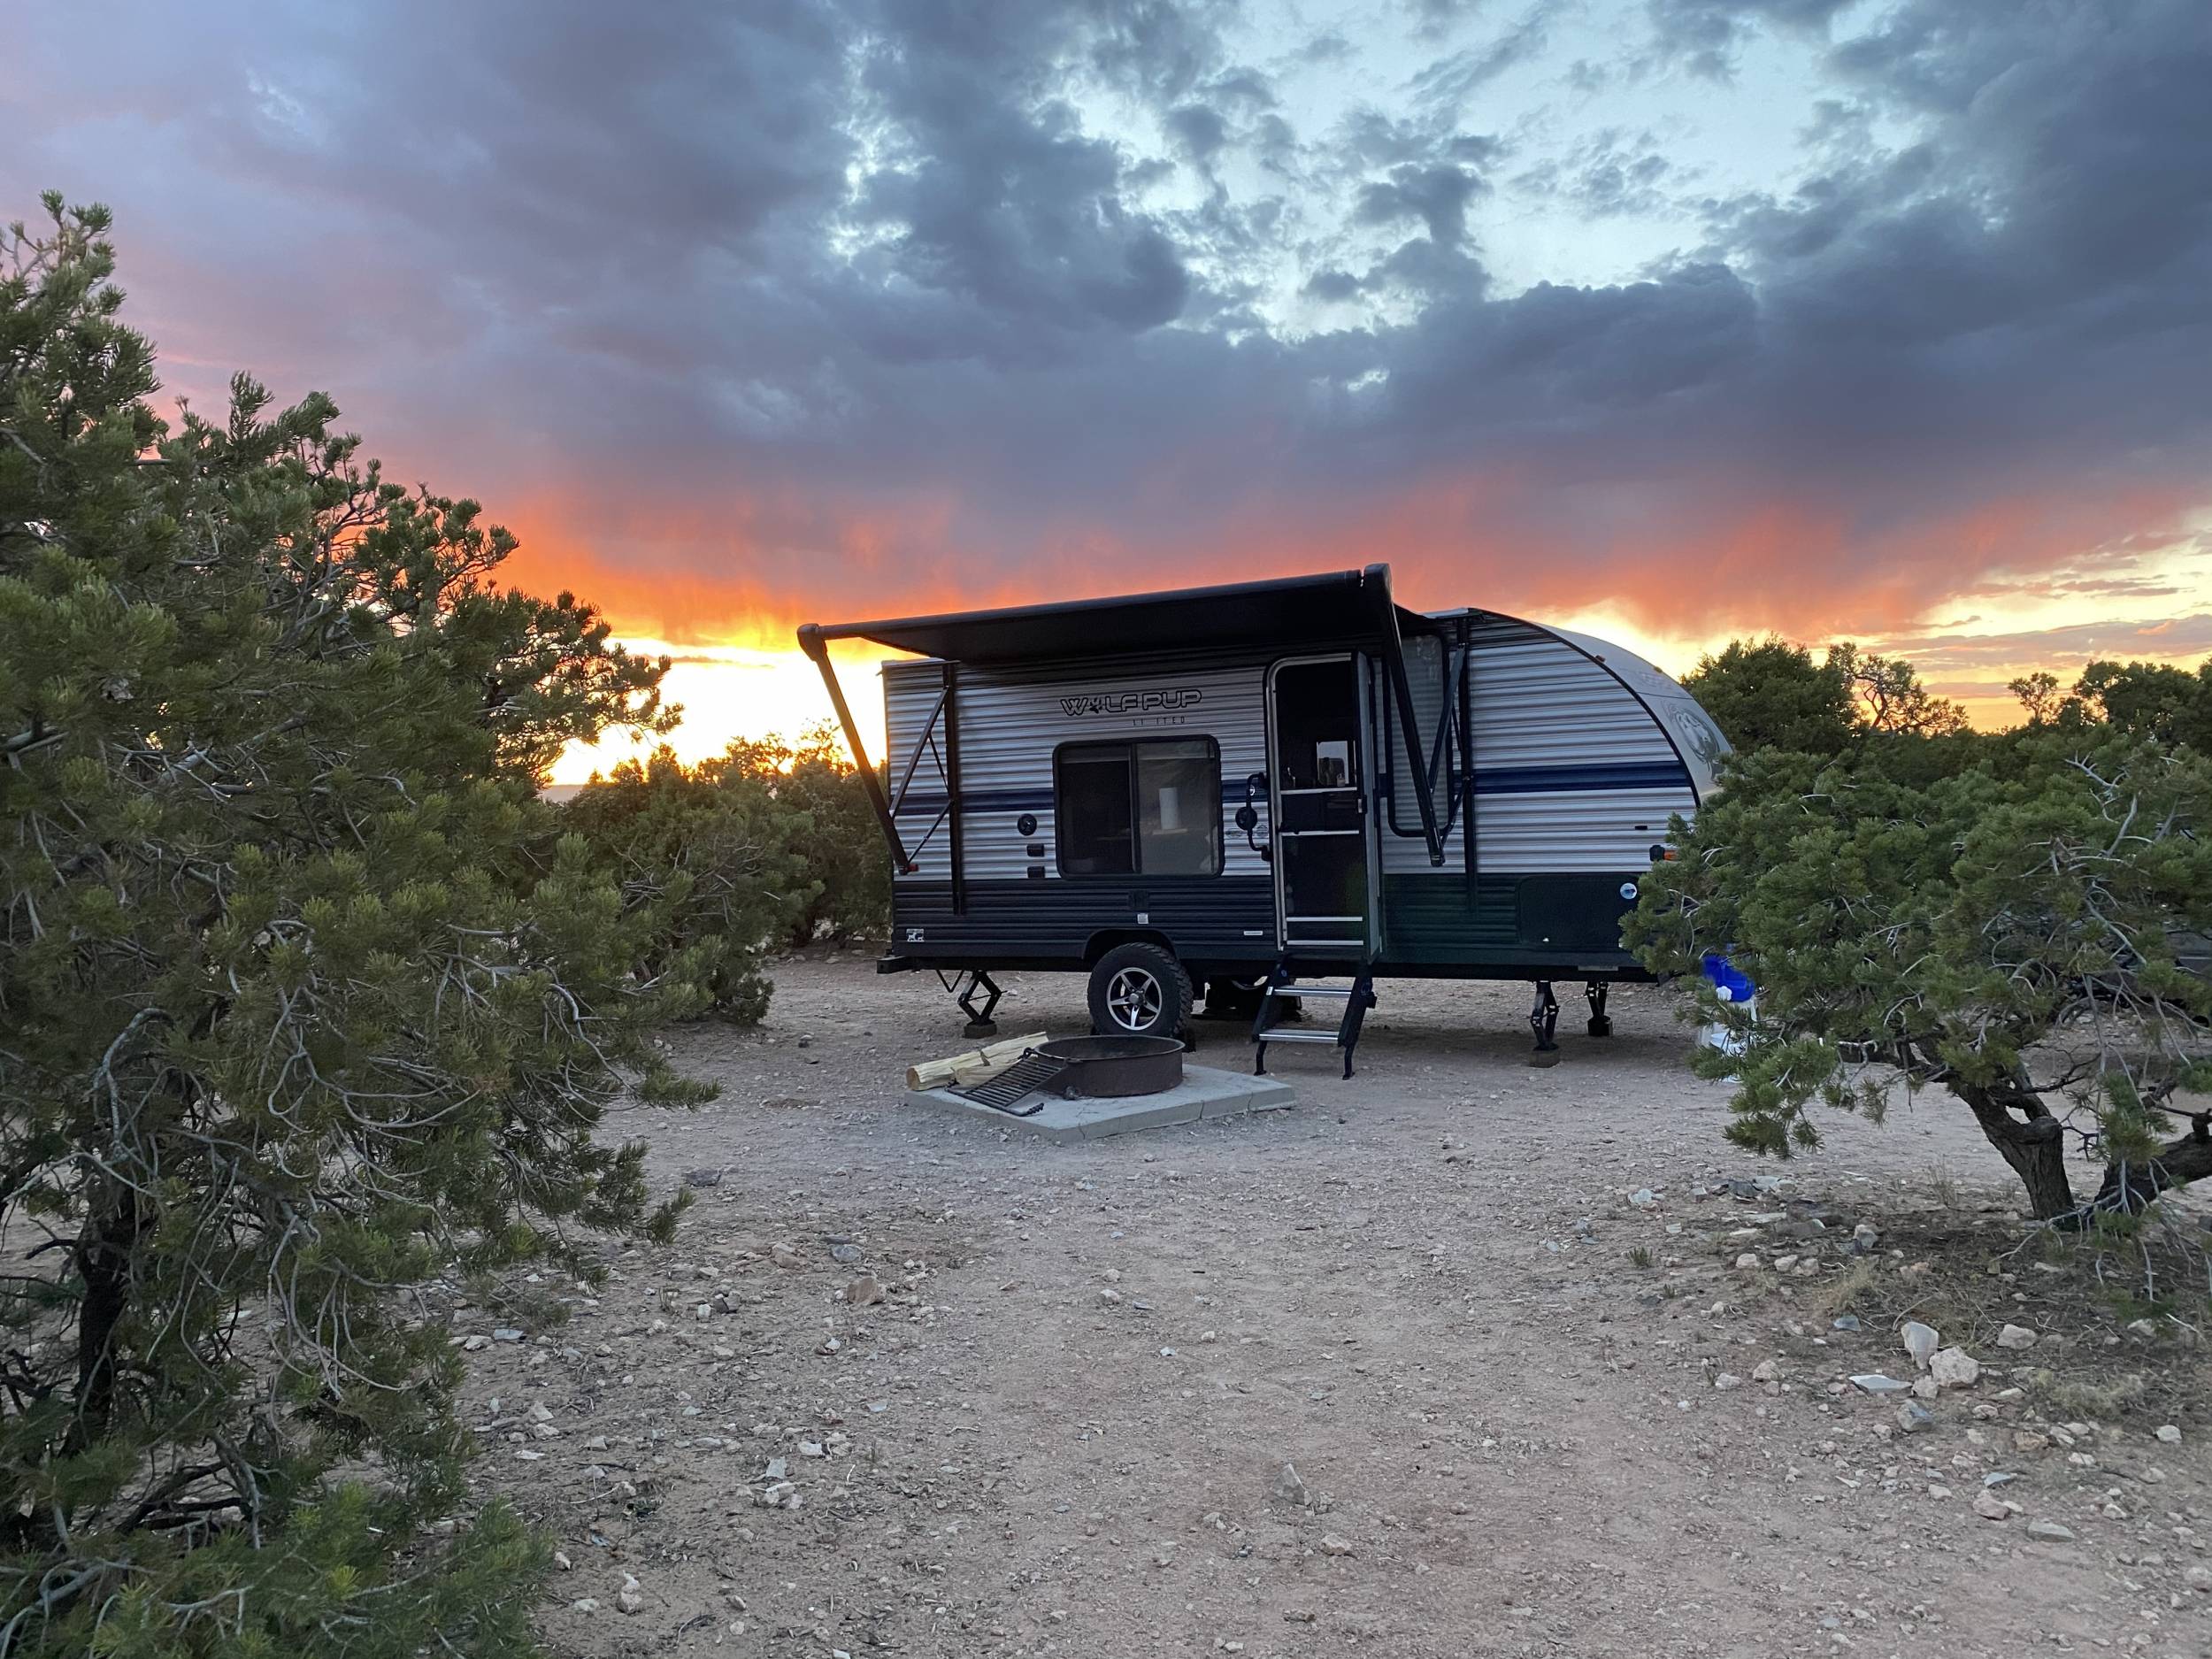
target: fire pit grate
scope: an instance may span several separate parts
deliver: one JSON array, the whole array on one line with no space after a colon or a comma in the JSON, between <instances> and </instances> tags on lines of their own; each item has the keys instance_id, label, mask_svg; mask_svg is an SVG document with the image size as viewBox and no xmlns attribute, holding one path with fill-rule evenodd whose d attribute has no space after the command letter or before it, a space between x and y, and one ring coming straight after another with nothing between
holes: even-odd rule
<instances>
[{"instance_id":1,"label":"fire pit grate","mask_svg":"<svg viewBox=\"0 0 2212 1659\"><path fill-rule=\"evenodd\" d=\"M953 1087L951 1094L1013 1116L1030 1117L1042 1109L1042 1099L1022 1110L1018 1103L1033 1094L1064 1099L1132 1097L1163 1093L1183 1082L1183 1045L1175 1040L1127 1035L1063 1038L1038 1045L998 1074L972 1086Z\"/></svg>"},{"instance_id":2,"label":"fire pit grate","mask_svg":"<svg viewBox=\"0 0 2212 1659\"><path fill-rule=\"evenodd\" d=\"M974 1086L952 1089L959 1096L1018 1117L1030 1117L1043 1109L1041 1098L1024 1110L1018 1110L1018 1102L1030 1094L1046 1091L1067 1069L1067 1062L1046 1056L1033 1048L1002 1072Z\"/></svg>"}]
</instances>

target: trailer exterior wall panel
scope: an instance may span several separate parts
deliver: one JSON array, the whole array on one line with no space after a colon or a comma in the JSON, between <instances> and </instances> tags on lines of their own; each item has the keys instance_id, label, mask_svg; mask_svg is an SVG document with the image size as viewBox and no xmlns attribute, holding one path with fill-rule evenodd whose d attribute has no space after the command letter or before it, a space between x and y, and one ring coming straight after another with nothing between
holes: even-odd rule
<instances>
[{"instance_id":1,"label":"trailer exterior wall panel","mask_svg":"<svg viewBox=\"0 0 2212 1659\"><path fill-rule=\"evenodd\" d=\"M984 949L1004 964L1081 956L1100 936L1161 934L1188 959L1247 964L1272 960L1276 935L1271 867L1230 822L1248 776L1267 771L1263 664L1163 659L1133 669L1128 660L1039 672L962 666L944 713L925 732L942 684L942 665L929 661L886 664L887 774L895 786L919 743L925 748L897 817L918 869L895 879L895 946L941 950ZM1217 826L1222 856L1218 876L1067 875L1061 872L1055 795L1055 757L1067 745L1206 739L1218 749L1221 783L1213 800L1185 803L1187 811ZM962 909L955 911L947 781L941 764L948 721L957 721Z\"/></svg>"},{"instance_id":2,"label":"trailer exterior wall panel","mask_svg":"<svg viewBox=\"0 0 2212 1659\"><path fill-rule=\"evenodd\" d=\"M949 668L937 661L894 662L883 669L887 741L884 774L915 869L895 877L893 952L918 961L1013 968L1074 966L1119 938L1157 936L1196 974L1259 972L1279 956L1272 867L1233 822L1248 776L1269 772L1266 674L1272 660L1312 654L1290 641L1281 648L1177 655L1130 650L1087 661L953 667L953 692L939 710ZM1638 974L1619 941L1618 920L1673 813L1692 814L1725 746L1703 712L1667 677L1609 643L1492 615L1454 613L1438 618L1440 634L1409 637L1406 658L1420 756L1427 761L1440 725L1465 714L1474 766L1467 776L1455 729L1434 784L1446 862L1431 864L1392 699L1373 694L1366 712L1379 854L1379 972L1548 978ZM1214 877L1063 874L1056 820L1055 756L1066 744L1203 737L1219 749L1220 798L1204 804L1217 820L1222 870ZM951 783L944 767L957 749L959 880L956 887ZM1471 810L1478 869L1466 871L1463 818ZM1269 843L1270 803L1261 795L1256 841ZM1100 640L1102 654L1134 642Z\"/></svg>"}]
</instances>

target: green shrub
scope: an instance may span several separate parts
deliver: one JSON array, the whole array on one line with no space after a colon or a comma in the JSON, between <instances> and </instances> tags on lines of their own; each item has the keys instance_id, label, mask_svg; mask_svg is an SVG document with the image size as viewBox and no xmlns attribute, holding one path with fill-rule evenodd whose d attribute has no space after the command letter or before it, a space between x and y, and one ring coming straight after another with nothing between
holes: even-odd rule
<instances>
[{"instance_id":1,"label":"green shrub","mask_svg":"<svg viewBox=\"0 0 2212 1659\"><path fill-rule=\"evenodd\" d=\"M2081 737L2042 729L1986 741L1979 763L1931 777L1913 746L1875 742L1832 758L1768 749L1731 758L1723 792L1671 833L1678 856L1653 868L1624 931L1630 946L1654 972L1695 974L1705 952L1727 953L1757 985L1755 1024L1700 990L1705 1017L1734 1019L1749 1042L1740 1056L1702 1050L1701 1067L1738 1079L1731 1139L1778 1156L1819 1142L1810 1102L1878 1113L1893 1086L1943 1091L1968 1111L2022 1181L2036 1215L2076 1225L2094 1210L2137 1211L2164 1189L2212 1172L2208 1117L2182 1100L2212 1087L2212 987L2203 971L2212 943L2212 760L2097 727ZM2070 1144L2101 1157L2106 1175L2093 1199L2077 1202L2063 1158Z\"/></svg>"},{"instance_id":2,"label":"green shrub","mask_svg":"<svg viewBox=\"0 0 2212 1659\"><path fill-rule=\"evenodd\" d=\"M241 376L224 420L157 419L150 349L119 320L105 213L47 199L52 228L0 238L0 1221L28 1250L0 1285L0 1652L27 1655L511 1654L526 1650L541 1547L496 1507L440 1537L426 1529L461 1511L467 1437L451 1410L459 1360L411 1292L431 1276L552 1258L581 1273L587 1230L673 1225L648 1202L640 1148L603 1145L596 1133L626 1060L655 1098L697 1098L649 1062L644 1032L703 1002L704 954L665 947L685 883L618 884L534 791L561 746L613 724L665 725L655 692L664 665L627 658L588 606L499 590L490 579L514 543L470 503L387 484L319 395L272 415L266 392Z\"/></svg>"}]
</instances>

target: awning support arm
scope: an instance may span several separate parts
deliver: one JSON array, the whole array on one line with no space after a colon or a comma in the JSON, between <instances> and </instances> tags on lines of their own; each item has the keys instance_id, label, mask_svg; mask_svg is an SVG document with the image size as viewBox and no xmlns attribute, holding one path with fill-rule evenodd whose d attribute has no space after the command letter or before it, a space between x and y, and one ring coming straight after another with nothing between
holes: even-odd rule
<instances>
[{"instance_id":1,"label":"awning support arm","mask_svg":"<svg viewBox=\"0 0 2212 1659\"><path fill-rule=\"evenodd\" d=\"M1470 620L1463 616L1456 627L1462 664L1456 701L1461 766L1460 779L1463 851L1466 882L1471 900L1479 889L1477 809L1474 765L1475 757L1472 726L1472 631Z\"/></svg>"},{"instance_id":2,"label":"awning support arm","mask_svg":"<svg viewBox=\"0 0 2212 1659\"><path fill-rule=\"evenodd\" d=\"M1465 657L1462 655L1456 673L1448 667L1437 731L1431 746L1427 767L1432 799L1435 799L1440 779L1449 782L1451 762L1456 759L1457 722L1460 681L1465 668ZM1448 839L1455 821L1459 804L1458 791L1449 791L1444 802L1443 813L1439 825L1440 837ZM1445 651L1448 665L1449 662L1449 647Z\"/></svg>"},{"instance_id":3,"label":"awning support arm","mask_svg":"<svg viewBox=\"0 0 2212 1659\"><path fill-rule=\"evenodd\" d=\"M890 800L889 808L894 821L902 809L921 758L926 750L934 753L933 732L938 718L942 712L950 692L949 681L941 690L927 718L924 723L921 736L917 741L900 780ZM949 776L941 757L939 761L940 774L945 777L949 793Z\"/></svg>"},{"instance_id":4,"label":"awning support arm","mask_svg":"<svg viewBox=\"0 0 2212 1659\"><path fill-rule=\"evenodd\" d=\"M1441 834L1437 821L1431 782L1419 746L1419 739L1395 606L1387 586L1387 566L1370 566L1369 571L1379 611L1379 628L1385 664L1394 701L1407 764L1414 787L1423 832L1432 865L1440 867L1445 863Z\"/></svg>"},{"instance_id":5,"label":"awning support arm","mask_svg":"<svg viewBox=\"0 0 2212 1659\"><path fill-rule=\"evenodd\" d=\"M866 793L888 845L895 873L911 873L916 867L903 847L879 780L869 759L818 626L810 623L800 627L796 636L803 652L815 662L823 680Z\"/></svg>"}]
</instances>

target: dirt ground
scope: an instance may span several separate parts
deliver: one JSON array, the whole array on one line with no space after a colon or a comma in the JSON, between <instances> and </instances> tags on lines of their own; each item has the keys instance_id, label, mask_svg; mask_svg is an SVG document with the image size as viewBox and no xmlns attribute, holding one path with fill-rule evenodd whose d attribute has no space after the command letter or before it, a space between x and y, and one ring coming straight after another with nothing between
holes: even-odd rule
<instances>
[{"instance_id":1,"label":"dirt ground","mask_svg":"<svg viewBox=\"0 0 2212 1659\"><path fill-rule=\"evenodd\" d=\"M1778 1166L1725 1144L1726 1088L1693 1078L1668 995L1617 995L1615 1037L1593 1041L1569 1004L1557 1067L1529 1067L1525 987L1386 983L1349 1083L1323 1048L1270 1056L1300 1094L1295 1109L1058 1148L901 1104L903 1066L962 1047L949 1002L929 975L878 978L864 953L780 964L773 1012L756 1032L702 1025L670 1033L674 1059L725 1088L699 1113L632 1109L613 1127L649 1142L657 1182L707 1177L672 1248L622 1251L601 1294L526 1284L520 1303L461 1308L485 1486L550 1529L565 1555L542 1626L555 1651L584 1655L1638 1655L2212 1653L2212 1435L2188 1305L2160 1313L2096 1293L2095 1262L2024 1252L2001 1167L1962 1115L1933 1101L1877 1125L1835 1116L1821 1152ZM1916 1375L1896 1325L1915 1316L1982 1362L1979 1379L1926 1402L1924 1428L1846 1377ZM1077 977L1013 979L1001 1031L1087 1029ZM1248 1067L1240 1030L1209 1026L1196 1063ZM2040 1334L2033 1349L1995 1344L2008 1320ZM847 1300L864 1277L886 1299Z\"/></svg>"}]
</instances>

